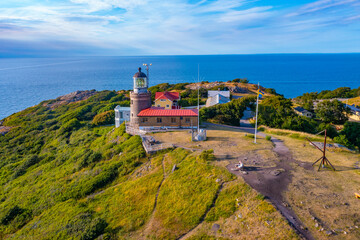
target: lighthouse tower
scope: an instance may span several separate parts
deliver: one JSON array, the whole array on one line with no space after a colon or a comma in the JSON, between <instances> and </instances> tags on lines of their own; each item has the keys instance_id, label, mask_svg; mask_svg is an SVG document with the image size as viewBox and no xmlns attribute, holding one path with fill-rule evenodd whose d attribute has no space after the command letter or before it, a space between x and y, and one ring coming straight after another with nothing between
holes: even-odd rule
<instances>
[{"instance_id":1,"label":"lighthouse tower","mask_svg":"<svg viewBox=\"0 0 360 240\"><path fill-rule=\"evenodd\" d=\"M148 90L148 79L145 73L141 72L141 68L139 66L138 70L138 72L134 74L133 78L134 88L132 92L130 92L130 122L133 127L138 127L139 125L139 119L137 115L143 110L151 107L151 94Z\"/></svg>"}]
</instances>

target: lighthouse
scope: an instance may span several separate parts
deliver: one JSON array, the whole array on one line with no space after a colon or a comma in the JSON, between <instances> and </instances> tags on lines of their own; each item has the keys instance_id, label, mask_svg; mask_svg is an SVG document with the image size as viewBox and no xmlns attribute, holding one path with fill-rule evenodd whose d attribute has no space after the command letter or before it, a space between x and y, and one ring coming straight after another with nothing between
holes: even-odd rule
<instances>
[{"instance_id":1,"label":"lighthouse","mask_svg":"<svg viewBox=\"0 0 360 240\"><path fill-rule=\"evenodd\" d=\"M130 122L133 127L138 127L139 125L139 119L138 114L143 110L151 107L151 92L148 91L148 78L146 74L142 72L140 67L139 67L137 72L134 74L133 79L133 91L130 92Z\"/></svg>"}]
</instances>

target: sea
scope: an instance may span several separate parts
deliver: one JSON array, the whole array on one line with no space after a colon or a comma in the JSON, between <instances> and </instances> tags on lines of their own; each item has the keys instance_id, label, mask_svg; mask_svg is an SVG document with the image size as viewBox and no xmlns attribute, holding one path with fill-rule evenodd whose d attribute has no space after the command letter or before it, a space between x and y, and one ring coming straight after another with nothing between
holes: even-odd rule
<instances>
[{"instance_id":1,"label":"sea","mask_svg":"<svg viewBox=\"0 0 360 240\"><path fill-rule=\"evenodd\" d=\"M119 90L132 88L132 77L139 67L143 67L144 63L151 64L149 71L150 86L162 83L171 83L198 82L198 69L199 71L200 81L226 81L238 78L246 78L251 82L269 88L275 88L277 92L288 98L292 98L307 92L330 90L344 86L354 88L360 87L360 54L257 54L253 55L227 55L175 56L139 56L105 57L38 58L0 58L0 119L31 106L35 105L44 100L51 99L79 90Z\"/></svg>"}]
</instances>

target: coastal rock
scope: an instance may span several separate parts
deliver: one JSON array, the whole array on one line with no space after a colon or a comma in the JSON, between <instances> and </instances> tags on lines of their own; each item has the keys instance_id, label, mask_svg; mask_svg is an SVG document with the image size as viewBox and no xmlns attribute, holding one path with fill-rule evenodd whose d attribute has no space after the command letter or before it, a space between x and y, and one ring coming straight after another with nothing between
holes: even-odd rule
<instances>
[{"instance_id":1,"label":"coastal rock","mask_svg":"<svg viewBox=\"0 0 360 240\"><path fill-rule=\"evenodd\" d=\"M233 93L247 93L250 91L246 88L239 87L237 86L233 86L235 87L230 87L230 88L229 90Z\"/></svg>"},{"instance_id":2,"label":"coastal rock","mask_svg":"<svg viewBox=\"0 0 360 240\"><path fill-rule=\"evenodd\" d=\"M4 135L9 132L12 128L13 127L1 126L0 127L0 135Z\"/></svg>"},{"instance_id":3,"label":"coastal rock","mask_svg":"<svg viewBox=\"0 0 360 240\"><path fill-rule=\"evenodd\" d=\"M216 232L220 229L220 225L218 224L213 224L212 228L210 229L215 232Z\"/></svg>"},{"instance_id":4,"label":"coastal rock","mask_svg":"<svg viewBox=\"0 0 360 240\"><path fill-rule=\"evenodd\" d=\"M44 106L48 107L52 109L53 109L61 105L73 102L76 102L88 99L89 98L97 93L97 91L93 89L93 90L80 91L76 91L59 97L53 101L48 102L50 103L45 103Z\"/></svg>"}]
</instances>

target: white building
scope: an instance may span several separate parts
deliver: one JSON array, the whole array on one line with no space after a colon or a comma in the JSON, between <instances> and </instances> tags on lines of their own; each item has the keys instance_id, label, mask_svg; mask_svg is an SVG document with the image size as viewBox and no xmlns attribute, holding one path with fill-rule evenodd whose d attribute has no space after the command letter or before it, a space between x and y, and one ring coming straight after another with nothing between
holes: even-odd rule
<instances>
[{"instance_id":1,"label":"white building","mask_svg":"<svg viewBox=\"0 0 360 240\"><path fill-rule=\"evenodd\" d=\"M356 121L360 121L360 109L355 106L355 104L351 105L346 105L346 107L350 108L351 112L351 115L350 113L349 118Z\"/></svg>"},{"instance_id":2,"label":"white building","mask_svg":"<svg viewBox=\"0 0 360 240\"><path fill-rule=\"evenodd\" d=\"M214 105L227 103L230 102L230 91L208 91L208 98L206 102L206 107L214 106Z\"/></svg>"},{"instance_id":3,"label":"white building","mask_svg":"<svg viewBox=\"0 0 360 240\"><path fill-rule=\"evenodd\" d=\"M301 107L295 107L294 109L297 114L301 116L304 116L309 118L313 118L313 113L312 113L309 111Z\"/></svg>"},{"instance_id":4,"label":"white building","mask_svg":"<svg viewBox=\"0 0 360 240\"><path fill-rule=\"evenodd\" d=\"M130 107L122 107L118 105L119 106L116 106L114 110L115 110L115 127L118 128L123 122L128 121L129 123L130 119Z\"/></svg>"}]
</instances>

